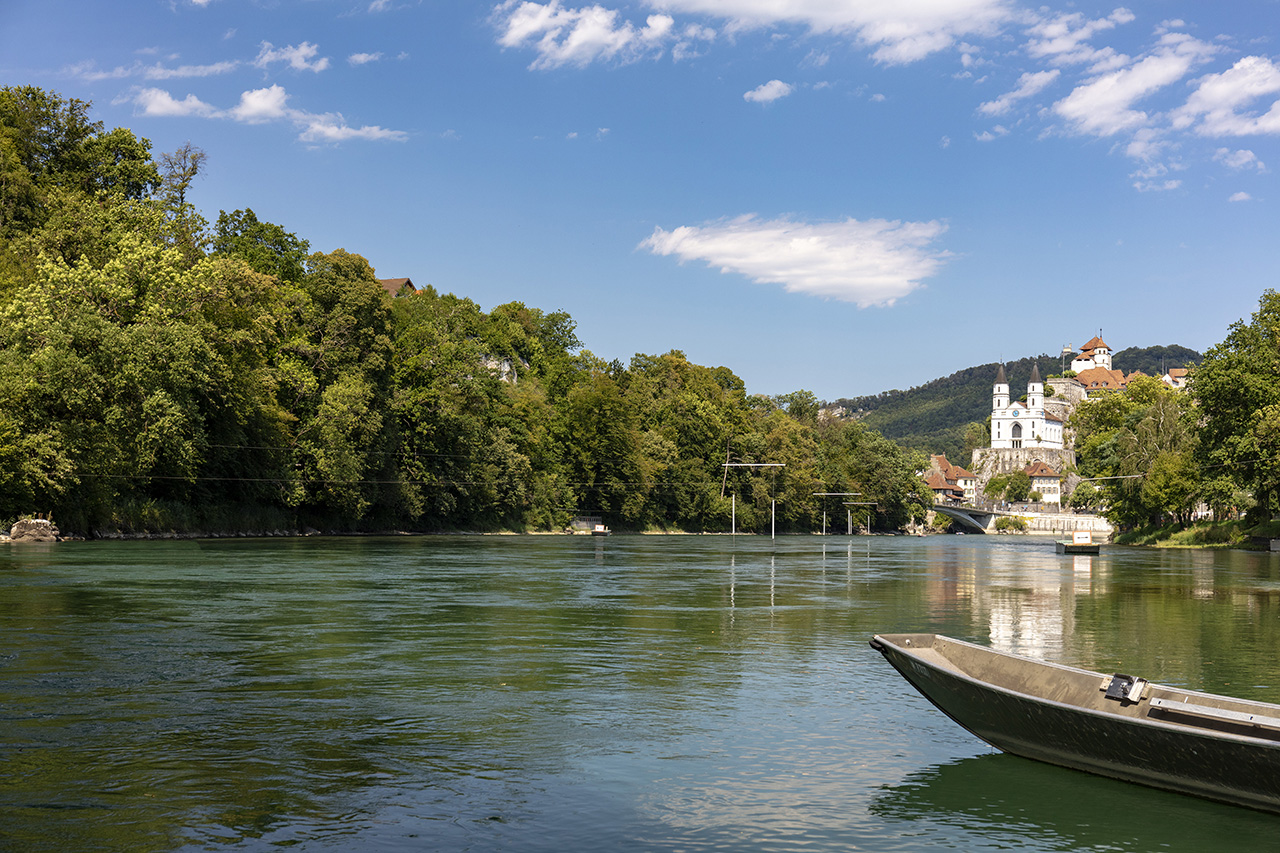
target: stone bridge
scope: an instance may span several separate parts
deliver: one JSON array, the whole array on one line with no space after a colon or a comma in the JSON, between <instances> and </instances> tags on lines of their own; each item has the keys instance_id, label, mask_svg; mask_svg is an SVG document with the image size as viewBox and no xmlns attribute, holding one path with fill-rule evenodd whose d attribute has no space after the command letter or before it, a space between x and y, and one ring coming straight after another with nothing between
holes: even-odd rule
<instances>
[{"instance_id":1,"label":"stone bridge","mask_svg":"<svg viewBox=\"0 0 1280 853\"><path fill-rule=\"evenodd\" d=\"M1001 516L1021 518L1027 525L1027 533L1066 534L1086 530L1099 535L1109 537L1115 530L1105 518L1094 515L1067 513L1048 513L985 509L963 506L934 505L934 510L955 520L966 532L979 533L993 533L996 519Z\"/></svg>"}]
</instances>

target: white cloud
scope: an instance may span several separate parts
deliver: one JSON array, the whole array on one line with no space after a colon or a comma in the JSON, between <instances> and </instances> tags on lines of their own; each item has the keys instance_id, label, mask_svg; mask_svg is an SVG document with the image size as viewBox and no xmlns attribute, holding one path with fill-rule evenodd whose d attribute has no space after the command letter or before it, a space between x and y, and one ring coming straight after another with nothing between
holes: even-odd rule
<instances>
[{"instance_id":1,"label":"white cloud","mask_svg":"<svg viewBox=\"0 0 1280 853\"><path fill-rule=\"evenodd\" d=\"M1136 102L1184 77L1194 65L1204 61L1218 50L1214 46L1179 33L1172 33L1162 36L1155 51L1123 69L1101 75L1077 87L1066 97L1054 104L1053 110L1069 121L1076 132L1100 136L1110 136L1122 131L1147 125L1151 119L1147 113L1133 108Z\"/></svg>"},{"instance_id":2,"label":"white cloud","mask_svg":"<svg viewBox=\"0 0 1280 853\"><path fill-rule=\"evenodd\" d=\"M1227 148L1218 148L1214 155L1213 160L1235 170L1250 168L1255 169L1260 172L1266 172L1265 166L1251 150L1238 150L1233 152Z\"/></svg>"},{"instance_id":3,"label":"white cloud","mask_svg":"<svg viewBox=\"0 0 1280 853\"><path fill-rule=\"evenodd\" d=\"M1034 58L1041 58L1058 65L1072 65L1089 64L1095 66L1094 71L1106 70L1100 66L1116 61L1119 56L1110 48L1095 48L1086 43L1096 34L1133 21L1136 17L1126 8L1118 8L1105 18L1089 20L1079 13L1067 13L1039 21L1028 29L1028 34L1032 37L1025 47L1028 54Z\"/></svg>"},{"instance_id":4,"label":"white cloud","mask_svg":"<svg viewBox=\"0 0 1280 853\"><path fill-rule=\"evenodd\" d=\"M254 124L272 121L290 117L291 113L286 104L288 96L285 90L278 84L266 88L243 92L238 105L229 111L228 115L238 121Z\"/></svg>"},{"instance_id":5,"label":"white cloud","mask_svg":"<svg viewBox=\"0 0 1280 853\"><path fill-rule=\"evenodd\" d=\"M298 139L307 142L340 142L352 139L375 141L403 141L408 137L403 131L391 130L376 126L365 126L354 128L347 125L341 114L330 113L321 115L305 114L294 119L305 127Z\"/></svg>"},{"instance_id":6,"label":"white cloud","mask_svg":"<svg viewBox=\"0 0 1280 853\"><path fill-rule=\"evenodd\" d=\"M99 70L94 62L90 60L74 64L63 69L64 73L92 82L110 79L122 79L132 76L138 72L139 65L129 67L119 66L110 70Z\"/></svg>"},{"instance_id":7,"label":"white cloud","mask_svg":"<svg viewBox=\"0 0 1280 853\"><path fill-rule=\"evenodd\" d=\"M683 28L671 50L673 60L678 62L686 59L695 58L701 55L702 43L709 44L716 39L718 33L712 28L691 23Z\"/></svg>"},{"instance_id":8,"label":"white cloud","mask_svg":"<svg viewBox=\"0 0 1280 853\"><path fill-rule=\"evenodd\" d=\"M947 228L943 223L848 219L841 222L810 224L784 218L765 221L748 215L698 226L682 226L668 232L658 227L639 247L663 256L674 255L682 261L701 260L723 272L741 274L757 282L781 284L785 290L855 303L860 307L887 306L921 286L923 280L935 274L950 254L930 247Z\"/></svg>"},{"instance_id":9,"label":"white cloud","mask_svg":"<svg viewBox=\"0 0 1280 853\"><path fill-rule=\"evenodd\" d=\"M1181 180L1165 177L1170 173L1171 167L1163 164L1153 164L1133 173L1129 176L1133 181L1133 187L1141 192L1160 191L1167 191L1175 189L1181 186Z\"/></svg>"},{"instance_id":10,"label":"white cloud","mask_svg":"<svg viewBox=\"0 0 1280 853\"><path fill-rule=\"evenodd\" d=\"M186 65L172 68L157 64L148 66L138 63L128 66L119 66L107 71L97 69L96 64L91 61L81 62L66 68L65 72L89 81L135 77L151 80L157 80L214 76L228 73L241 66L239 61L230 60L206 65Z\"/></svg>"},{"instance_id":11,"label":"white cloud","mask_svg":"<svg viewBox=\"0 0 1280 853\"><path fill-rule=\"evenodd\" d=\"M1252 200L1252 196L1246 192L1240 191L1231 195L1228 200L1231 202L1240 202Z\"/></svg>"},{"instance_id":12,"label":"white cloud","mask_svg":"<svg viewBox=\"0 0 1280 853\"><path fill-rule=\"evenodd\" d=\"M1057 79L1061 72L1057 69L1047 71L1023 73L1020 77L1016 88L992 101L986 102L980 105L979 111L988 115L999 115L1007 113L1012 107L1014 102L1033 96L1043 90Z\"/></svg>"},{"instance_id":13,"label":"white cloud","mask_svg":"<svg viewBox=\"0 0 1280 853\"><path fill-rule=\"evenodd\" d=\"M364 65L382 59L382 52L366 53L352 53L348 58L348 63L354 66Z\"/></svg>"},{"instance_id":14,"label":"white cloud","mask_svg":"<svg viewBox=\"0 0 1280 853\"><path fill-rule=\"evenodd\" d=\"M992 141L1011 132L1005 127L1000 125L996 125L989 131L984 131L981 133L974 134L976 140L983 142Z\"/></svg>"},{"instance_id":15,"label":"white cloud","mask_svg":"<svg viewBox=\"0 0 1280 853\"><path fill-rule=\"evenodd\" d=\"M1137 130L1125 148L1126 154L1132 158L1150 161L1163 152L1170 145L1163 137L1162 130L1152 127L1145 127Z\"/></svg>"},{"instance_id":16,"label":"white cloud","mask_svg":"<svg viewBox=\"0 0 1280 853\"><path fill-rule=\"evenodd\" d=\"M194 94L189 94L181 101L176 100L166 91L155 88L146 88L139 91L133 99L135 104L141 108L141 114L147 116L164 116L168 117L191 116L210 117L218 115L219 111L211 105L201 101Z\"/></svg>"},{"instance_id":17,"label":"white cloud","mask_svg":"<svg viewBox=\"0 0 1280 853\"><path fill-rule=\"evenodd\" d=\"M263 41L258 57L254 61L255 67L264 68L275 62L287 62L293 70L319 72L325 70L329 65L328 57L315 58L318 51L318 46L305 41L296 46L289 46L277 49L269 42Z\"/></svg>"},{"instance_id":18,"label":"white cloud","mask_svg":"<svg viewBox=\"0 0 1280 853\"><path fill-rule=\"evenodd\" d=\"M1221 73L1207 75L1198 80L1198 86L1185 105L1174 113L1173 126L1183 130L1200 121L1195 130L1199 135L1212 137L1280 133L1280 100L1273 102L1267 112L1261 116L1241 114L1240 110L1258 98L1280 92L1280 69L1266 57L1250 56L1241 59L1230 69Z\"/></svg>"},{"instance_id":19,"label":"white cloud","mask_svg":"<svg viewBox=\"0 0 1280 853\"><path fill-rule=\"evenodd\" d=\"M821 68L827 65L830 59L829 53L825 51L820 51L816 49L812 49L800 63L800 67L811 68Z\"/></svg>"},{"instance_id":20,"label":"white cloud","mask_svg":"<svg viewBox=\"0 0 1280 853\"><path fill-rule=\"evenodd\" d=\"M214 76L229 73L239 67L240 63L236 61L225 61L204 65L185 65L174 68L167 68L158 64L146 68L142 75L147 79L156 80Z\"/></svg>"},{"instance_id":21,"label":"white cloud","mask_svg":"<svg viewBox=\"0 0 1280 853\"><path fill-rule=\"evenodd\" d=\"M403 141L409 137L405 132L374 126L350 127L339 113L317 114L289 107L287 103L289 96L285 89L277 84L269 87L242 92L238 105L228 110L221 110L190 95L180 101L162 89L150 88L139 90L131 99L144 116L193 116L228 119L248 124L259 124L286 120L300 129L299 140L306 142L340 142L352 139L383 141Z\"/></svg>"},{"instance_id":22,"label":"white cloud","mask_svg":"<svg viewBox=\"0 0 1280 853\"><path fill-rule=\"evenodd\" d=\"M912 62L949 47L962 37L973 34L992 34L1013 15L1014 4L1008 0L866 0L862 2L839 2L835 0L648 0L649 5L662 10L708 16L729 22L730 29L738 30L786 25L801 25L813 32L850 35L872 49L875 60L888 64Z\"/></svg>"},{"instance_id":23,"label":"white cloud","mask_svg":"<svg viewBox=\"0 0 1280 853\"><path fill-rule=\"evenodd\" d=\"M670 16L658 14L648 16L644 28L637 28L630 22L618 22L618 12L597 5L575 9L565 7L557 0L543 4L518 0L510 0L495 8L494 19L502 31L498 42L504 47L532 47L539 56L529 67L536 69L546 69L569 65L584 67L595 61L613 60L628 62L659 53L672 35L674 21Z\"/></svg>"},{"instance_id":24,"label":"white cloud","mask_svg":"<svg viewBox=\"0 0 1280 853\"><path fill-rule=\"evenodd\" d=\"M743 98L749 102L768 103L790 95L794 89L791 85L779 80L775 79L743 94Z\"/></svg>"}]
</instances>

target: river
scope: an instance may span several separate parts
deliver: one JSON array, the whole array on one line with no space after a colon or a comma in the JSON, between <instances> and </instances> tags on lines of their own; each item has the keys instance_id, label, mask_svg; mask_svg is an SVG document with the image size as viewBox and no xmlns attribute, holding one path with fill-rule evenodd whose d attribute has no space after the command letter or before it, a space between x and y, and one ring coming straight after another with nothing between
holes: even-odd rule
<instances>
[{"instance_id":1,"label":"river","mask_svg":"<svg viewBox=\"0 0 1280 853\"><path fill-rule=\"evenodd\" d=\"M927 704L867 644L876 632L934 631L1071 665L1280 703L1280 556L1240 552L1166 551L1105 547L1100 557L1060 557L1049 540L1023 537L494 536L282 539L10 545L0 558L0 851L256 851L288 847L308 851L655 851L1204 850L1273 848L1280 818L1081 774L996 753Z\"/></svg>"}]
</instances>

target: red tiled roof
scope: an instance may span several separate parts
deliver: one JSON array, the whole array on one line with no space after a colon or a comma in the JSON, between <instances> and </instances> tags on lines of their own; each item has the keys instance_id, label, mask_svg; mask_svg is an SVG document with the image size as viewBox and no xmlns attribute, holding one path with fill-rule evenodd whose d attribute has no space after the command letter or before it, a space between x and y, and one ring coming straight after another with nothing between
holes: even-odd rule
<instances>
[{"instance_id":1,"label":"red tiled roof","mask_svg":"<svg viewBox=\"0 0 1280 853\"><path fill-rule=\"evenodd\" d=\"M1024 470L1029 477L1052 478L1058 478L1060 475L1045 463L1042 461L1037 461L1027 466Z\"/></svg>"},{"instance_id":2,"label":"red tiled roof","mask_svg":"<svg viewBox=\"0 0 1280 853\"><path fill-rule=\"evenodd\" d=\"M1100 347L1110 349L1108 345L1098 336L1095 336L1082 346L1081 350L1082 354L1089 352Z\"/></svg>"},{"instance_id":3,"label":"red tiled roof","mask_svg":"<svg viewBox=\"0 0 1280 853\"><path fill-rule=\"evenodd\" d=\"M1118 389L1123 387L1126 383L1125 377L1120 371L1099 367L1093 367L1078 373L1076 379L1087 388L1103 388Z\"/></svg>"},{"instance_id":4,"label":"red tiled roof","mask_svg":"<svg viewBox=\"0 0 1280 853\"><path fill-rule=\"evenodd\" d=\"M947 482L944 476L940 473L936 471L932 471L926 476L925 481L928 486L935 491L953 488L953 486Z\"/></svg>"}]
</instances>

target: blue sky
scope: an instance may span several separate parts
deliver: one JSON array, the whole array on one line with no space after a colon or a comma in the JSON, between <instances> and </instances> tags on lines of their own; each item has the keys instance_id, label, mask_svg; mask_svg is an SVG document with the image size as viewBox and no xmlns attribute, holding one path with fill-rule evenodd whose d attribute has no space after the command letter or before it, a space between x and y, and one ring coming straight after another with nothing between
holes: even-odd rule
<instances>
[{"instance_id":1,"label":"blue sky","mask_svg":"<svg viewBox=\"0 0 1280 853\"><path fill-rule=\"evenodd\" d=\"M1113 348L1177 343L1203 351L1254 310L1263 289L1278 286L1280 232L1274 171L1280 168L1280 2L1216 3L1155 0L1131 6L981 0L645 0L641 2L436 2L432 0L7 0L0 4L0 84L35 84L94 103L93 117L147 137L158 155L192 141L209 158L189 197L213 221L220 210L250 209L328 251L341 247L368 257L381 277L401 277L471 298L487 309L509 300L573 314L585 347L608 360L681 348L695 363L733 368L756 394L806 389L827 400L916 385L972 365L1077 347L1099 331Z\"/></svg>"}]
</instances>

